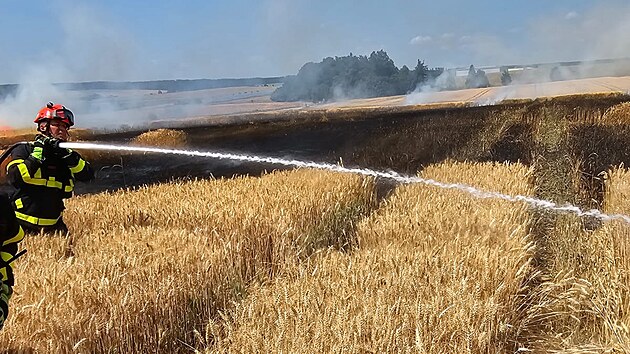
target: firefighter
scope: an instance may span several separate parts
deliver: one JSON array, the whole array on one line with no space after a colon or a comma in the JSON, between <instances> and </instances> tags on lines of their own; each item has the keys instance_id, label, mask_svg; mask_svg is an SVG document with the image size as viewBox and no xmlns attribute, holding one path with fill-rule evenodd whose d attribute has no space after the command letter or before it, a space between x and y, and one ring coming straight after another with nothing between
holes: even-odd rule
<instances>
[{"instance_id":1,"label":"firefighter","mask_svg":"<svg viewBox=\"0 0 630 354\"><path fill-rule=\"evenodd\" d=\"M69 149L61 148L59 144L68 140L69 136L68 130L74 125L74 114L62 105L49 102L46 106L39 111L34 121L37 125L37 134L34 141L17 146L11 153L11 160L7 165L7 174L9 183L15 188L12 201L18 221L27 232L38 233L42 231L49 233L57 231L65 234L68 230L63 220L62 215L65 208L63 200L72 196L75 181L88 181L94 178L94 172L89 163L84 160L77 152Z\"/></svg>"},{"instance_id":2,"label":"firefighter","mask_svg":"<svg viewBox=\"0 0 630 354\"><path fill-rule=\"evenodd\" d=\"M8 304L12 294L12 289L14 285L14 278L11 263L26 251L18 252L18 244L24 237L24 232L17 221L11 202L8 196L4 194L0 194L0 287L0 330L2 328L9 312Z\"/></svg>"}]
</instances>

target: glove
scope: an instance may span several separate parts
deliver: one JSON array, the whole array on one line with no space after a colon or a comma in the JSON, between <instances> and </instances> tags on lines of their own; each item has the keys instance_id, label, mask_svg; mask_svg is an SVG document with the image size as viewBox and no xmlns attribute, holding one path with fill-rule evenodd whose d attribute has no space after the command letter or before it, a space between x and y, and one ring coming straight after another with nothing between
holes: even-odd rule
<instances>
[{"instance_id":1,"label":"glove","mask_svg":"<svg viewBox=\"0 0 630 354\"><path fill-rule=\"evenodd\" d=\"M35 142L35 146L40 146L47 150L53 151L59 149L60 149L59 145L61 142L60 140L52 137L50 137L43 135L37 135Z\"/></svg>"},{"instance_id":2,"label":"glove","mask_svg":"<svg viewBox=\"0 0 630 354\"><path fill-rule=\"evenodd\" d=\"M30 155L41 163L46 158L52 156L64 156L68 154L67 150L59 147L61 141L57 139L43 135L37 135L36 139L35 139L33 152Z\"/></svg>"}]
</instances>

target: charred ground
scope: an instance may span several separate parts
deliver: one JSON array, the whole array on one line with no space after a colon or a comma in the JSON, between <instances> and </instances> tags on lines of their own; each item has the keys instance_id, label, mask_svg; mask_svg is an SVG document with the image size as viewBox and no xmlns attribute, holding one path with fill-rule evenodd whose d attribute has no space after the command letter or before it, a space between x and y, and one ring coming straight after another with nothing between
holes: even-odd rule
<instances>
[{"instance_id":1,"label":"charred ground","mask_svg":"<svg viewBox=\"0 0 630 354\"><path fill-rule=\"evenodd\" d=\"M492 106L440 105L298 111L294 110L274 113L263 113L176 122L161 122L154 127L176 129L186 133L186 148L207 151L215 151L332 163L413 174L430 164L450 159L460 161L518 161L535 166L535 183L540 197L560 202L571 202L588 208L601 206L604 187L602 173L614 166L630 163L630 119L604 123L600 120L611 107L630 100L629 96L618 94L592 94L530 100L511 101ZM91 161L98 172L96 182L77 187L78 193L89 193L161 182L179 178L231 177L237 175L258 175L263 172L281 168L280 166L157 154L96 153L87 151L83 153ZM126 144L145 131L92 132L78 132L79 140ZM29 136L4 138L0 142L4 145L29 138Z\"/></svg>"}]
</instances>

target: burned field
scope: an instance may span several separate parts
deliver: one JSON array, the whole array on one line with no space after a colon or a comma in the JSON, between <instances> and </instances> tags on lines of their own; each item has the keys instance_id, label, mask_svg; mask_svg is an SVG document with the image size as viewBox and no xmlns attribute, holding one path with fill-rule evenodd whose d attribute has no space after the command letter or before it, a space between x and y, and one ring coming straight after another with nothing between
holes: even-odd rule
<instances>
[{"instance_id":1,"label":"burned field","mask_svg":"<svg viewBox=\"0 0 630 354\"><path fill-rule=\"evenodd\" d=\"M423 108L398 107L340 110L286 111L275 114L251 114L239 117L228 123L188 122L176 126L176 122L161 125L179 131L181 136L161 138L158 134L153 141L137 141L141 132L90 133L80 136L81 140L124 144L133 143L148 146L166 146L204 151L212 151L342 164L348 167L361 167L379 170L388 170L414 175L428 165L447 160L477 162L520 162L534 167L538 194L542 198L589 207L601 207L603 192L602 174L612 167L630 163L630 145L628 107L620 104L630 99L622 94L593 94L531 100L510 101L496 106L447 106ZM258 175L263 172L283 168L273 165L156 154L95 153L87 151L87 155L99 172L96 183L78 188L79 193L93 192L160 182L180 178L232 177L238 175Z\"/></svg>"}]
</instances>

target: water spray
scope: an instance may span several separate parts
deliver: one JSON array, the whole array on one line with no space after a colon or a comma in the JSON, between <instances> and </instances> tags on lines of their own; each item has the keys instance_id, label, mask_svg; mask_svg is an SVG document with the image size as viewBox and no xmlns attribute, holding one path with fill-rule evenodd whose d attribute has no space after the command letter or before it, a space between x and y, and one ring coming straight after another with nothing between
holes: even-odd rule
<instances>
[{"instance_id":1,"label":"water spray","mask_svg":"<svg viewBox=\"0 0 630 354\"><path fill-rule=\"evenodd\" d=\"M606 214L596 209L584 210L576 206L569 204L560 205L554 202L522 195L511 195L495 192L481 190L469 185L443 183L430 179L413 176L406 176L393 172L378 171L369 169L357 168L348 168L334 164L310 162L297 160L289 160L277 158L226 153L157 148L153 147L127 146L74 142L62 142L59 147L72 149L103 150L169 154L213 158L221 160L246 161L247 162L264 163L302 168L309 168L389 179L405 184L421 184L433 186L444 189L460 190L480 199L498 199L513 202L520 202L528 204L533 207L563 213L571 213L581 217L593 217L604 221L619 220L630 224L630 216L622 214Z\"/></svg>"}]
</instances>

